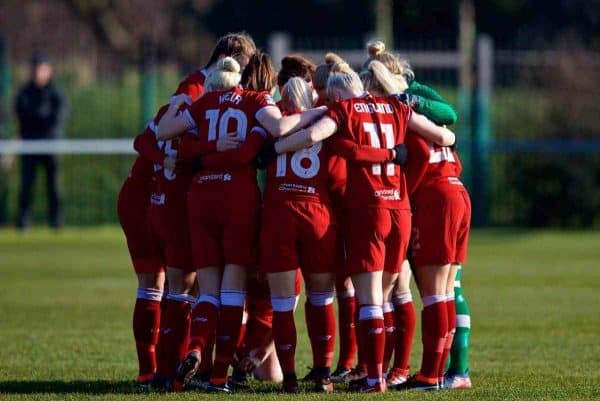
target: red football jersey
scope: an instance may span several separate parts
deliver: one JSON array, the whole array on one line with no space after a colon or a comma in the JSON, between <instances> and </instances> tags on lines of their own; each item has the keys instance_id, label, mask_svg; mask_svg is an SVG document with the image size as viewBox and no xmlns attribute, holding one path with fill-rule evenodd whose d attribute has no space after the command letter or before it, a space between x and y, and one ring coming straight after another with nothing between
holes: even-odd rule
<instances>
[{"instance_id":1,"label":"red football jersey","mask_svg":"<svg viewBox=\"0 0 600 401\"><path fill-rule=\"evenodd\" d=\"M407 163L404 167L406 178L408 193L410 197L420 186L425 185L443 177L456 178L460 177L462 170L462 165L457 153L451 147L443 147L429 142L417 134L409 131L406 137L405 142L408 154Z\"/></svg>"},{"instance_id":2,"label":"red football jersey","mask_svg":"<svg viewBox=\"0 0 600 401\"><path fill-rule=\"evenodd\" d=\"M174 95L182 94L186 94L190 97L192 101L196 101L202 94L204 89L204 83L208 73L206 69L201 69L193 72L188 75L178 86L178 87L174 93Z\"/></svg>"},{"instance_id":3,"label":"red football jersey","mask_svg":"<svg viewBox=\"0 0 600 401\"><path fill-rule=\"evenodd\" d=\"M244 142L239 149L208 155L202 158L202 170L193 180L199 184L208 184L256 183L256 168L254 164L254 159L264 141L264 130L251 129L258 125L256 117L266 107L275 107L275 103L268 92L259 92L243 90L240 86L231 90L212 92L207 93L195 102L184 112L193 127L198 130L200 142L205 141L216 143L217 139L225 136L232 132L237 132L237 137Z\"/></svg>"},{"instance_id":4,"label":"red football jersey","mask_svg":"<svg viewBox=\"0 0 600 401\"><path fill-rule=\"evenodd\" d=\"M331 155L331 151L326 142L318 142L310 147L291 153L280 154L268 165L266 176L265 202L306 201L311 201L325 203L329 203L329 171Z\"/></svg>"},{"instance_id":5,"label":"red football jersey","mask_svg":"<svg viewBox=\"0 0 600 401\"><path fill-rule=\"evenodd\" d=\"M374 97L366 94L360 97L333 103L325 115L336 121L338 129L335 140L351 142L357 145L375 148L391 149L397 144L403 143L406 133L407 125L411 115L411 109L393 97ZM399 166L392 163L381 163L369 164L354 162L348 159L347 164L346 203L349 208L364 206L397 209L409 209L408 199L404 175Z\"/></svg>"}]
</instances>

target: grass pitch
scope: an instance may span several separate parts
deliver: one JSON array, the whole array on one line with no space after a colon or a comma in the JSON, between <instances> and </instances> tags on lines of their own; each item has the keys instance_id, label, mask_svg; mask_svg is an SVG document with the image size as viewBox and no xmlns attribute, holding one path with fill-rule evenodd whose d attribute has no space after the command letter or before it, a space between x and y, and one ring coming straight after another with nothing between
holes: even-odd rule
<instances>
[{"instance_id":1,"label":"grass pitch","mask_svg":"<svg viewBox=\"0 0 600 401\"><path fill-rule=\"evenodd\" d=\"M196 393L176 394L139 394L132 384L136 371L135 351L131 331L131 315L136 285L121 232L117 227L87 229L68 229L58 233L37 229L24 234L0 230L0 400L190 400L214 398L252 400L298 399L302 400L337 399L357 400L365 398L423 400L588 400L600 398L600 232L547 232L500 230L474 231L470 248L470 258L464 269L463 285L472 311L471 366L474 389L466 391L448 391L424 394L390 392L384 395L358 395L342 392L328 396L304 393L294 397L275 393L279 386L256 384L257 393L219 396ZM309 366L310 360L302 309L297 315L300 341L297 367ZM412 365L416 369L420 356L420 339L416 337Z\"/></svg>"}]
</instances>

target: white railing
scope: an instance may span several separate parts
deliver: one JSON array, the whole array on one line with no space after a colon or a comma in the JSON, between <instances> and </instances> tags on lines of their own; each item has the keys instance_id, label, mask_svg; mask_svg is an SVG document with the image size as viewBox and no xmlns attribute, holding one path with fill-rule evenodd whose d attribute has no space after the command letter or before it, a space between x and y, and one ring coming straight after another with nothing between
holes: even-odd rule
<instances>
[{"instance_id":1,"label":"white railing","mask_svg":"<svg viewBox=\"0 0 600 401\"><path fill-rule=\"evenodd\" d=\"M124 139L65 139L43 140L0 140L0 155L56 154L135 154L133 147L132 139L128 138Z\"/></svg>"}]
</instances>

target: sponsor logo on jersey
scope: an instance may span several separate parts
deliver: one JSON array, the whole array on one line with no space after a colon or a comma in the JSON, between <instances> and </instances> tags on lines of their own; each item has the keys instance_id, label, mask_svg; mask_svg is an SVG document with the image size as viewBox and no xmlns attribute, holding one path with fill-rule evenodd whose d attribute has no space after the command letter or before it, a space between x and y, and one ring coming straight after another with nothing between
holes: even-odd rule
<instances>
[{"instance_id":1,"label":"sponsor logo on jersey","mask_svg":"<svg viewBox=\"0 0 600 401\"><path fill-rule=\"evenodd\" d=\"M400 191L396 189L380 189L382 190L377 190L374 192L374 196L378 198L380 198L384 200L401 200Z\"/></svg>"},{"instance_id":2,"label":"sponsor logo on jersey","mask_svg":"<svg viewBox=\"0 0 600 401\"><path fill-rule=\"evenodd\" d=\"M217 173L213 174L208 174L200 176L197 180L197 183L202 184L208 182L214 181L227 182L232 181L232 175L228 173Z\"/></svg>"},{"instance_id":3,"label":"sponsor logo on jersey","mask_svg":"<svg viewBox=\"0 0 600 401\"><path fill-rule=\"evenodd\" d=\"M284 192L293 192L311 194L316 194L317 192L316 188L313 186L309 186L300 184L290 183L283 183L279 185L278 190Z\"/></svg>"}]
</instances>

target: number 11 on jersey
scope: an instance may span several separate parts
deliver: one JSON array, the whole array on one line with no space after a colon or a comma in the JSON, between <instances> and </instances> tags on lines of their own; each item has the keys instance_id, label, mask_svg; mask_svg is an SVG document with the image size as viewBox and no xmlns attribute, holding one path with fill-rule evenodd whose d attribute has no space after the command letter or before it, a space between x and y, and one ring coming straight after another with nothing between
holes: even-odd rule
<instances>
[{"instance_id":1,"label":"number 11 on jersey","mask_svg":"<svg viewBox=\"0 0 600 401\"><path fill-rule=\"evenodd\" d=\"M363 128L369 135L371 146L377 148L382 148L378 127L376 123L364 122L363 124ZM393 126L392 124L380 124L380 130L383 134L386 149L391 149L395 146ZM382 175L382 164L372 164L372 175ZM391 176L395 175L395 165L392 163L386 163L386 175Z\"/></svg>"}]
</instances>

